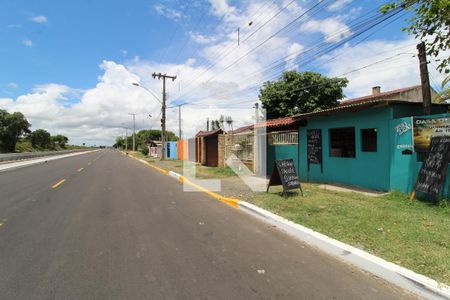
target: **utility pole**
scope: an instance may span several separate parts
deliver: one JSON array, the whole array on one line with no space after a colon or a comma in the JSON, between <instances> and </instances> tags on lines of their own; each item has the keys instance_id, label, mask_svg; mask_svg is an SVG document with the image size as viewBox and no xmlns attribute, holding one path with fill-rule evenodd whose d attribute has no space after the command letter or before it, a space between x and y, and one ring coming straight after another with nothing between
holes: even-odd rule
<instances>
[{"instance_id":1,"label":"utility pole","mask_svg":"<svg viewBox=\"0 0 450 300\"><path fill-rule=\"evenodd\" d=\"M165 160L165 149L166 145L165 144L166 124L166 78L172 79L173 82L175 80L177 76L170 76L165 74L157 73L153 72L152 76L155 80L156 76L160 81L161 77L163 80L163 91L162 112L162 117L161 121L162 133L161 137L162 143L162 155L161 160Z\"/></svg>"},{"instance_id":2,"label":"utility pole","mask_svg":"<svg viewBox=\"0 0 450 300\"><path fill-rule=\"evenodd\" d=\"M428 69L427 66L426 47L425 42L423 42L417 45L417 46L419 62L420 62L420 68L421 84L422 90L423 106L424 114L429 115L431 114L431 95Z\"/></svg>"},{"instance_id":3,"label":"utility pole","mask_svg":"<svg viewBox=\"0 0 450 300\"><path fill-rule=\"evenodd\" d=\"M209 127L210 121L209 123L209 118L207 118L207 125L206 123L207 127L206 125L206 131L209 131Z\"/></svg>"},{"instance_id":4,"label":"utility pole","mask_svg":"<svg viewBox=\"0 0 450 300\"><path fill-rule=\"evenodd\" d=\"M136 113L130 113L128 114L133 116L133 147L132 151L135 151L136 150L135 145L135 119Z\"/></svg>"},{"instance_id":5,"label":"utility pole","mask_svg":"<svg viewBox=\"0 0 450 300\"><path fill-rule=\"evenodd\" d=\"M179 123L179 138L181 141L182 137L181 122L181 106L185 104L180 104L182 105L178 105L178 117L179 121L178 119Z\"/></svg>"},{"instance_id":6,"label":"utility pole","mask_svg":"<svg viewBox=\"0 0 450 300\"><path fill-rule=\"evenodd\" d=\"M125 130L126 128L126 132L125 147L125 151L127 154L128 150L128 129L126 126Z\"/></svg>"}]
</instances>

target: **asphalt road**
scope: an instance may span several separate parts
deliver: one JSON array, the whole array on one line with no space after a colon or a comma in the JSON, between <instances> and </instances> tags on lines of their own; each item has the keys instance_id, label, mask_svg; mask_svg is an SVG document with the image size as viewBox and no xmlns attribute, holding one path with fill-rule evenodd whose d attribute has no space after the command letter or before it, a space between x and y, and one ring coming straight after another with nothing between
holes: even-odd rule
<instances>
[{"instance_id":1,"label":"asphalt road","mask_svg":"<svg viewBox=\"0 0 450 300\"><path fill-rule=\"evenodd\" d=\"M413 296L371 275L358 270L307 246L263 222L200 193L183 192L181 184L126 156L110 150L97 152L59 160L0 173L0 265L0 299L409 299Z\"/></svg>"}]
</instances>

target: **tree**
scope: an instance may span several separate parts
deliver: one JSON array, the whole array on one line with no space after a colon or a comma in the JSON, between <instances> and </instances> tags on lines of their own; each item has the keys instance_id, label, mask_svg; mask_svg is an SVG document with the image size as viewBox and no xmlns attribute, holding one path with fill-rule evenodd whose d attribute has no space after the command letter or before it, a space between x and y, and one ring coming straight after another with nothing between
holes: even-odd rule
<instances>
[{"instance_id":1,"label":"tree","mask_svg":"<svg viewBox=\"0 0 450 300\"><path fill-rule=\"evenodd\" d=\"M162 131L158 129L152 129L148 130L140 130L136 135L137 142L140 146L146 143L150 143L152 141L160 141L161 139L161 135ZM166 131L166 141L175 141L179 139L175 134L174 132L170 131Z\"/></svg>"},{"instance_id":2,"label":"tree","mask_svg":"<svg viewBox=\"0 0 450 300\"><path fill-rule=\"evenodd\" d=\"M122 137L117 137L116 139L116 143L112 146L116 148L120 148L124 149L125 147L125 139Z\"/></svg>"},{"instance_id":3,"label":"tree","mask_svg":"<svg viewBox=\"0 0 450 300\"><path fill-rule=\"evenodd\" d=\"M59 134L55 136L52 136L51 138L52 142L58 144L58 146L64 149L65 147L66 149L66 145L69 139L66 136Z\"/></svg>"},{"instance_id":4,"label":"tree","mask_svg":"<svg viewBox=\"0 0 450 300\"><path fill-rule=\"evenodd\" d=\"M260 90L259 98L267 112L267 118L270 119L291 116L301 113L305 113L317 111L334 107L338 105L338 100L344 98L343 90L347 85L349 81L345 78L329 78L314 72L306 72L300 73L296 71L285 71L277 81L271 81L265 82Z\"/></svg>"},{"instance_id":5,"label":"tree","mask_svg":"<svg viewBox=\"0 0 450 300\"><path fill-rule=\"evenodd\" d=\"M441 85L441 91L437 94L435 96L433 100L434 102L439 103L443 103L449 100L450 100L450 75L448 75L443 81Z\"/></svg>"},{"instance_id":6,"label":"tree","mask_svg":"<svg viewBox=\"0 0 450 300\"><path fill-rule=\"evenodd\" d=\"M19 112L15 112L11 114L4 110L0 110L0 151L5 152L14 152L18 139L22 136L31 132L29 129L31 125L26 119L23 114Z\"/></svg>"},{"instance_id":7,"label":"tree","mask_svg":"<svg viewBox=\"0 0 450 300\"><path fill-rule=\"evenodd\" d=\"M32 145L34 148L43 149L47 149L51 147L51 136L49 132L43 129L37 129L31 133L30 138Z\"/></svg>"},{"instance_id":8,"label":"tree","mask_svg":"<svg viewBox=\"0 0 450 300\"><path fill-rule=\"evenodd\" d=\"M402 30L414 35L416 38L426 42L427 54L434 57L438 57L438 55L450 49L450 0L390 0L392 1L382 6L380 10L384 13L387 13L400 7L412 11L414 15L408 20L409 26L402 28ZM438 68L439 72L450 73L449 65L450 61L450 57L447 56L440 61Z\"/></svg>"}]
</instances>

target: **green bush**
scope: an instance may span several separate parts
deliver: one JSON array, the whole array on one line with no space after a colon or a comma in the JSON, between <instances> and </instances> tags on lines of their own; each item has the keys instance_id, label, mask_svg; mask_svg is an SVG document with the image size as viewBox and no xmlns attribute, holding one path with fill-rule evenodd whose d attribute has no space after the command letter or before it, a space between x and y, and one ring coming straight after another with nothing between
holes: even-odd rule
<instances>
[{"instance_id":1,"label":"green bush","mask_svg":"<svg viewBox=\"0 0 450 300\"><path fill-rule=\"evenodd\" d=\"M144 147L146 148L141 149L141 153L146 156L150 153L149 152L148 147Z\"/></svg>"}]
</instances>

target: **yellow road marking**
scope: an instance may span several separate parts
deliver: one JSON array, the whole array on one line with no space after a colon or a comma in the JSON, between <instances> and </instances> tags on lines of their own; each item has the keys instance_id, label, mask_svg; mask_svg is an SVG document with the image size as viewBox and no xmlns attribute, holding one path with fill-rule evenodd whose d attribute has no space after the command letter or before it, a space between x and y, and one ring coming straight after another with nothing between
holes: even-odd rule
<instances>
[{"instance_id":1,"label":"yellow road marking","mask_svg":"<svg viewBox=\"0 0 450 300\"><path fill-rule=\"evenodd\" d=\"M80 168L76 171L78 172L81 172L84 168Z\"/></svg>"},{"instance_id":2,"label":"yellow road marking","mask_svg":"<svg viewBox=\"0 0 450 300\"><path fill-rule=\"evenodd\" d=\"M52 189L56 189L58 187L66 181L66 179L63 179L61 180L52 186Z\"/></svg>"},{"instance_id":3,"label":"yellow road marking","mask_svg":"<svg viewBox=\"0 0 450 300\"><path fill-rule=\"evenodd\" d=\"M2 223L0 223L0 227L1 227L5 224Z\"/></svg>"}]
</instances>

